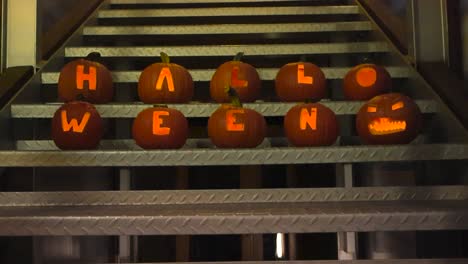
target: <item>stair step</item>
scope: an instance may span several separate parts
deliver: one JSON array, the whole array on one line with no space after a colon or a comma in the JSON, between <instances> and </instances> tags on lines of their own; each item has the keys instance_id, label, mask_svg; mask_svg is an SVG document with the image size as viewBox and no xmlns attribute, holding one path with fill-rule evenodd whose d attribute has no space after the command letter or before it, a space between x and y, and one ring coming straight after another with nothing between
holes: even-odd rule
<instances>
[{"instance_id":1,"label":"stair step","mask_svg":"<svg viewBox=\"0 0 468 264\"><path fill-rule=\"evenodd\" d=\"M0 207L37 206L100 206L104 205L111 206L136 205L181 205L226 204L244 204L255 203L259 204L319 202L375 202L384 201L388 202L395 201L468 201L468 186L442 186L414 187L400 186L398 187L364 187L342 188L299 188L277 189L249 189L223 190L219 189L209 190L174 190L138 191L91 191L69 192L6 192L0 193Z\"/></svg>"},{"instance_id":2,"label":"stair step","mask_svg":"<svg viewBox=\"0 0 468 264\"><path fill-rule=\"evenodd\" d=\"M141 71L114 71L112 74L114 83L137 83L141 73ZM338 79L343 79L347 73L352 68L348 67L337 67L333 68L322 68L323 71L327 79L331 80ZM198 70L189 70L192 77L195 82L200 81L210 81L215 71L214 69L202 69ZM411 74L411 69L407 67L385 67L393 78L408 78ZM265 81L270 81L275 79L279 69L260 68L262 69L257 69L261 79ZM42 84L57 84L60 73L58 72L49 72L47 73L42 73Z\"/></svg>"},{"instance_id":3,"label":"stair step","mask_svg":"<svg viewBox=\"0 0 468 264\"><path fill-rule=\"evenodd\" d=\"M208 149L200 148L196 149L141 151L103 150L81 151L0 151L0 167L108 167L112 166L120 167L161 166L205 166L268 165L294 164L347 163L389 162L406 161L457 160L468 159L468 144L422 144L417 145L371 146L338 146L307 148L273 147L249 149ZM468 221L464 222L468 225Z\"/></svg>"},{"instance_id":4,"label":"stair step","mask_svg":"<svg viewBox=\"0 0 468 264\"><path fill-rule=\"evenodd\" d=\"M213 46L206 45L202 46L185 46L151 47L67 47L65 50L65 57L85 57L92 52L100 52L103 57L159 57L161 52L165 52L172 56L195 56L199 57L214 56L230 56L242 50L247 56L262 55L290 55L313 54L336 54L359 53L366 53L389 52L390 48L386 42L355 42L353 43L331 43L309 44L290 44L260 45L235 45Z\"/></svg>"},{"instance_id":5,"label":"stair step","mask_svg":"<svg viewBox=\"0 0 468 264\"><path fill-rule=\"evenodd\" d=\"M124 5L132 4L136 5L141 4L188 4L186 3L193 4L216 3L252 3L252 0L234 0L236 1L230 0L188 0L190 1L184 0L111 0L109 4L115 5L126 4ZM310 0L256 0L254 2L265 3L272 2L270 3L289 2L310 2Z\"/></svg>"},{"instance_id":6,"label":"stair step","mask_svg":"<svg viewBox=\"0 0 468 264\"><path fill-rule=\"evenodd\" d=\"M0 209L0 236L25 236L38 235L55 236L64 235L68 236L87 235L162 235L241 234L339 232L347 231L352 232L440 230L461 229L468 229L468 205L466 201L390 201L339 202L273 203L264 204L258 203L223 204L161 205L111 205L89 206L28 206L24 207L6 206Z\"/></svg>"},{"instance_id":7,"label":"stair step","mask_svg":"<svg viewBox=\"0 0 468 264\"><path fill-rule=\"evenodd\" d=\"M292 33L328 32L349 31L369 31L373 29L371 23L367 21L356 21L354 22L317 23L296 23L274 24L233 24L211 25L177 25L171 26L167 25L159 26L89 26L84 28L83 35L143 35L147 36L152 35L182 35L235 34Z\"/></svg>"},{"instance_id":8,"label":"stair step","mask_svg":"<svg viewBox=\"0 0 468 264\"><path fill-rule=\"evenodd\" d=\"M341 6L297 6L275 7L227 7L205 8L189 8L167 9L139 9L135 10L131 9L101 10L98 14L98 18L131 18L172 17L207 17L252 16L276 16L299 15L331 15L340 14L344 15L349 14L359 14L359 7L355 5L343 5Z\"/></svg>"},{"instance_id":9,"label":"stair step","mask_svg":"<svg viewBox=\"0 0 468 264\"><path fill-rule=\"evenodd\" d=\"M11 111L12 118L52 118L55 112L63 103L49 103L47 104L12 104ZM135 118L139 112L152 106L137 102L133 103L117 104L118 103L111 104L95 105L102 118ZM204 117L209 117L215 110L219 108L220 104L214 103L200 103L194 102L187 104L168 104L168 107L177 109L183 113L187 118ZM245 107L255 110L267 117L284 116L296 103L261 102L259 103L248 103L244 104ZM333 110L338 115L355 115L365 102L358 101L322 101L321 103ZM437 113L438 105L435 101L429 100L416 100L417 104L423 113Z\"/></svg>"}]
</instances>

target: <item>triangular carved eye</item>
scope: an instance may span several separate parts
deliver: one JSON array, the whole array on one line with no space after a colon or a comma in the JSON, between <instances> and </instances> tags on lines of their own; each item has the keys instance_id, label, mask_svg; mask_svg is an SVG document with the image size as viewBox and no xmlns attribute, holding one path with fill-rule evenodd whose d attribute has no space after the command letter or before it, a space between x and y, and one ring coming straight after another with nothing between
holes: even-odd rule
<instances>
[{"instance_id":1,"label":"triangular carved eye","mask_svg":"<svg viewBox=\"0 0 468 264\"><path fill-rule=\"evenodd\" d=\"M371 106L370 105L367 109L367 112L372 113L378 112L377 111L377 107Z\"/></svg>"},{"instance_id":2,"label":"triangular carved eye","mask_svg":"<svg viewBox=\"0 0 468 264\"><path fill-rule=\"evenodd\" d=\"M392 110L394 111L400 109L404 107L404 103L400 101L401 102L398 102L392 105Z\"/></svg>"}]
</instances>

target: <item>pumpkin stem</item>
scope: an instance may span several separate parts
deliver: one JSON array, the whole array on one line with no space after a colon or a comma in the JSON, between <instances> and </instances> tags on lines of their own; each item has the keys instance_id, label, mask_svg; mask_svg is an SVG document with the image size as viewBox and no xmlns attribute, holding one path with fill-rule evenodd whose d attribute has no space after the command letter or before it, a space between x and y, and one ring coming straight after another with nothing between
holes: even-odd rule
<instances>
[{"instance_id":1,"label":"pumpkin stem","mask_svg":"<svg viewBox=\"0 0 468 264\"><path fill-rule=\"evenodd\" d=\"M362 60L362 64L372 64L374 63L372 59L371 58L366 56L366 58L365 56Z\"/></svg>"},{"instance_id":2,"label":"pumpkin stem","mask_svg":"<svg viewBox=\"0 0 468 264\"><path fill-rule=\"evenodd\" d=\"M313 99L309 98L304 101L306 104L315 103L319 102L320 100L321 99L316 100L318 99Z\"/></svg>"},{"instance_id":3,"label":"pumpkin stem","mask_svg":"<svg viewBox=\"0 0 468 264\"><path fill-rule=\"evenodd\" d=\"M168 105L158 104L153 105L154 108L168 108Z\"/></svg>"},{"instance_id":4,"label":"pumpkin stem","mask_svg":"<svg viewBox=\"0 0 468 264\"><path fill-rule=\"evenodd\" d=\"M301 55L299 62L307 62L307 55L303 54L304 55Z\"/></svg>"},{"instance_id":5,"label":"pumpkin stem","mask_svg":"<svg viewBox=\"0 0 468 264\"><path fill-rule=\"evenodd\" d=\"M233 61L240 62L243 56L244 56L244 52L240 52L238 53L237 53L235 57L234 56Z\"/></svg>"},{"instance_id":6,"label":"pumpkin stem","mask_svg":"<svg viewBox=\"0 0 468 264\"><path fill-rule=\"evenodd\" d=\"M225 91L228 95L230 99L232 105L236 107L242 107L242 104L238 95L237 91L231 87L227 86L225 89Z\"/></svg>"},{"instance_id":7,"label":"pumpkin stem","mask_svg":"<svg viewBox=\"0 0 468 264\"><path fill-rule=\"evenodd\" d=\"M96 62L101 59L101 54L98 52L92 52L88 54L86 58L87 60Z\"/></svg>"},{"instance_id":8,"label":"pumpkin stem","mask_svg":"<svg viewBox=\"0 0 468 264\"><path fill-rule=\"evenodd\" d=\"M164 52L161 52L160 54L162 62L165 63L169 64L170 62L170 58L168 54Z\"/></svg>"},{"instance_id":9,"label":"pumpkin stem","mask_svg":"<svg viewBox=\"0 0 468 264\"><path fill-rule=\"evenodd\" d=\"M86 101L86 99L84 95L83 94L79 94L76 96L76 100L79 101Z\"/></svg>"}]
</instances>

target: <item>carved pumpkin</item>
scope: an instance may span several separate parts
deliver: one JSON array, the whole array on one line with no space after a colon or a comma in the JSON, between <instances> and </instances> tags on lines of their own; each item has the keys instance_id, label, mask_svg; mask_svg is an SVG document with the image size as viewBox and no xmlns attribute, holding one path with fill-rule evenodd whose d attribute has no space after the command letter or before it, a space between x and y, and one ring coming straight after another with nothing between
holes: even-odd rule
<instances>
[{"instance_id":1,"label":"carved pumpkin","mask_svg":"<svg viewBox=\"0 0 468 264\"><path fill-rule=\"evenodd\" d=\"M275 87L277 95L281 101L292 102L301 102L307 100L319 101L325 97L327 93L326 88L327 83L326 78L322 70L317 66L311 63L303 62L297 62L295 63L290 63L283 66L278 73L275 80Z\"/></svg>"},{"instance_id":2,"label":"carved pumpkin","mask_svg":"<svg viewBox=\"0 0 468 264\"><path fill-rule=\"evenodd\" d=\"M365 104L357 114L356 123L357 132L364 142L371 144L405 144L414 140L421 130L422 122L422 117L419 107L408 97L404 95L396 93L391 93L375 97Z\"/></svg>"},{"instance_id":3,"label":"carved pumpkin","mask_svg":"<svg viewBox=\"0 0 468 264\"><path fill-rule=\"evenodd\" d=\"M260 97L261 89L261 81L258 73L254 67L249 64L240 61L244 53L238 53L232 62L230 61L223 64L218 68L212 77L210 84L210 93L213 100L220 103L226 103L231 101L225 90L230 87L236 90L241 102L253 102Z\"/></svg>"},{"instance_id":4,"label":"carved pumpkin","mask_svg":"<svg viewBox=\"0 0 468 264\"><path fill-rule=\"evenodd\" d=\"M140 100L147 104L172 103L186 103L192 100L194 92L194 85L192 77L188 71L183 67L177 64L171 63L168 55L162 52L161 55L162 63L155 63L149 66L141 73L138 84L138 93Z\"/></svg>"},{"instance_id":5,"label":"carved pumpkin","mask_svg":"<svg viewBox=\"0 0 468 264\"><path fill-rule=\"evenodd\" d=\"M101 104L110 102L113 98L114 92L112 76L110 71L102 64L96 61L100 58L100 53L94 52L88 55L85 59L79 59L66 64L61 70L58 82L58 92L59 100L67 102L78 100L84 100L92 103Z\"/></svg>"},{"instance_id":6,"label":"carved pumpkin","mask_svg":"<svg viewBox=\"0 0 468 264\"><path fill-rule=\"evenodd\" d=\"M57 147L64 150L77 150L96 149L103 135L103 122L95 107L89 103L80 101L76 101L74 102L66 103L57 110L53 116L51 128L51 135L53 140Z\"/></svg>"},{"instance_id":7,"label":"carved pumpkin","mask_svg":"<svg viewBox=\"0 0 468 264\"><path fill-rule=\"evenodd\" d=\"M386 93L390 91L392 84L392 80L390 75L387 70L383 67L372 64L361 64L351 69L347 74L344 79L344 86L343 84L345 98L349 100L369 100L377 95Z\"/></svg>"},{"instance_id":8,"label":"carved pumpkin","mask_svg":"<svg viewBox=\"0 0 468 264\"><path fill-rule=\"evenodd\" d=\"M185 143L188 136L188 122L184 115L180 111L161 106L154 106L156 107L149 108L140 112L134 121L132 132L134 139L139 146L145 149L177 149L182 147Z\"/></svg>"},{"instance_id":9,"label":"carved pumpkin","mask_svg":"<svg viewBox=\"0 0 468 264\"><path fill-rule=\"evenodd\" d=\"M284 119L284 126L285 134L291 144L298 147L323 146L331 145L336 142L339 132L339 127L335 113L327 107L318 103L306 103L304 104L300 104L295 106L289 110Z\"/></svg>"},{"instance_id":10,"label":"carved pumpkin","mask_svg":"<svg viewBox=\"0 0 468 264\"><path fill-rule=\"evenodd\" d=\"M252 148L256 147L262 143L266 134L266 122L263 116L254 110L243 108L238 97L237 96L234 89L230 88L229 92L232 102L231 104L224 104L212 114L208 121L208 135L215 146L222 148Z\"/></svg>"}]
</instances>

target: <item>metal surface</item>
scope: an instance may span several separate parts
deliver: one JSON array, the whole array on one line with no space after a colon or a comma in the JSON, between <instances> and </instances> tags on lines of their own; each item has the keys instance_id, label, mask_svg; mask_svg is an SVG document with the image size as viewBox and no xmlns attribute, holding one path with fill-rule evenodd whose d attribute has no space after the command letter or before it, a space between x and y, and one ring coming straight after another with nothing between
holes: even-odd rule
<instances>
[{"instance_id":1,"label":"metal surface","mask_svg":"<svg viewBox=\"0 0 468 264\"><path fill-rule=\"evenodd\" d=\"M201 34L205 35L210 34L244 34L267 33L299 33L322 32L358 31L367 31L372 30L371 23L367 21L357 21L355 22L314 23L299 23L277 24L235 24L213 25L180 25L172 26L168 25L156 26L103 26L85 27L83 35L197 35Z\"/></svg>"},{"instance_id":2,"label":"metal surface","mask_svg":"<svg viewBox=\"0 0 468 264\"><path fill-rule=\"evenodd\" d=\"M110 4L114 5L123 4L189 4L212 3L231 3L234 1L232 0L190 0L189 2L186 0L110 0ZM308 0L255 0L255 2L289 2L296 1L294 2L301 1L310 1ZM252 0L235 0L236 3L239 3L252 2Z\"/></svg>"},{"instance_id":3,"label":"metal surface","mask_svg":"<svg viewBox=\"0 0 468 264\"><path fill-rule=\"evenodd\" d=\"M216 263L229 264L278 264L278 262L282 264L464 264L468 263L468 259L394 259L392 260L313 260L293 261L281 260L281 262L277 261L253 261L231 262L197 262L197 264L212 264ZM189 264L194 262L177 262L180 264ZM173 264L173 262L167 263L158 262L157 264Z\"/></svg>"},{"instance_id":4,"label":"metal surface","mask_svg":"<svg viewBox=\"0 0 468 264\"><path fill-rule=\"evenodd\" d=\"M374 231L441 230L468 229L468 203L464 201L425 201L423 202L333 202L262 204L253 203L247 204L197 205L117 206L65 206L43 207L8 207L0 208L0 235L11 236L48 235L52 236L63 235L175 235L198 234L232 234L293 233L355 231L367 232Z\"/></svg>"},{"instance_id":5,"label":"metal surface","mask_svg":"<svg viewBox=\"0 0 468 264\"><path fill-rule=\"evenodd\" d=\"M92 52L100 52L103 57L136 57L159 56L161 52L166 52L173 57L184 56L195 56L199 57L214 56L230 56L237 53L240 50L244 51L246 56L259 55L289 55L312 54L336 54L359 53L369 53L388 52L389 50L387 42L353 42L348 43L331 43L309 44L288 44L236 45L214 46L178 46L156 47L69 47L65 49L65 57L85 57Z\"/></svg>"},{"instance_id":6,"label":"metal surface","mask_svg":"<svg viewBox=\"0 0 468 264\"><path fill-rule=\"evenodd\" d=\"M464 264L468 263L468 259L396 259L394 260L345 260L326 260L304 261L287 261L283 260L279 263L284 264ZM278 261L244 261L242 262L222 262L222 264L278 264ZM219 263L221 262L197 262L197 264L212 264ZM189 264L194 262L179 262L179 264ZM174 264L172 263L163 263L159 262L156 264ZM151 264L150 262L146 264Z\"/></svg>"},{"instance_id":7,"label":"metal surface","mask_svg":"<svg viewBox=\"0 0 468 264\"><path fill-rule=\"evenodd\" d=\"M112 74L114 83L134 83L138 82L141 72L139 71L114 71ZM348 67L323 67L322 69L327 79L343 79L347 73L352 68ZM193 69L189 71L194 81L210 81L216 69ZM387 70L393 78L408 78L411 74L411 69L407 67L390 67L386 67ZM279 70L275 68L261 68L257 70L262 80L274 80ZM48 72L42 74L42 84L54 84L58 83L60 72Z\"/></svg>"},{"instance_id":8,"label":"metal surface","mask_svg":"<svg viewBox=\"0 0 468 264\"><path fill-rule=\"evenodd\" d=\"M468 159L468 144L431 144L429 145L370 146L328 147L304 148L291 148L287 147L277 148L237 149L193 149L146 151L101 151L97 150L91 151L0 151L0 167L106 167L110 166L123 167L154 166L212 166L235 165L300 164L337 163L381 162L400 161L459 160Z\"/></svg>"},{"instance_id":9,"label":"metal surface","mask_svg":"<svg viewBox=\"0 0 468 264\"><path fill-rule=\"evenodd\" d=\"M413 201L431 201L468 200L468 186L431 186L429 187L363 187L345 188L269 189L214 190L181 190L159 191L116 191L76 192L0 192L0 207L7 207L65 206L97 206L101 205L112 206L125 206L172 205L230 204L245 204L254 203L259 204L282 203L332 202L342 202Z\"/></svg>"},{"instance_id":10,"label":"metal surface","mask_svg":"<svg viewBox=\"0 0 468 264\"><path fill-rule=\"evenodd\" d=\"M266 16L289 15L313 15L352 14L358 14L359 10L356 6L352 5L348 6L345 5L341 6L302 6L280 7L229 7L207 8L191 8L169 9L152 9L130 10L106 10L100 11L98 17L101 18L121 18L156 17L197 17L222 16Z\"/></svg>"},{"instance_id":11,"label":"metal surface","mask_svg":"<svg viewBox=\"0 0 468 264\"><path fill-rule=\"evenodd\" d=\"M62 104L60 103L51 103L49 104L16 104L11 106L11 114L12 118L52 118L55 112ZM152 106L141 103L130 103L128 104L111 104L95 105L102 118L134 118L143 110ZM219 108L220 104L212 103L191 103L189 104L169 104L168 107L176 109L182 112L185 116L190 118L199 117L209 117L213 112ZM298 103L279 103L275 102L267 103L247 103L243 105L246 108L252 109L267 117L274 116L283 116L294 106ZM336 115L355 115L364 103L359 101L322 101L321 103L333 110ZM437 113L438 106L435 102L428 100L417 100L416 102L423 113Z\"/></svg>"}]
</instances>

